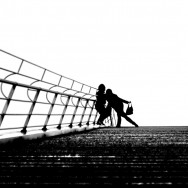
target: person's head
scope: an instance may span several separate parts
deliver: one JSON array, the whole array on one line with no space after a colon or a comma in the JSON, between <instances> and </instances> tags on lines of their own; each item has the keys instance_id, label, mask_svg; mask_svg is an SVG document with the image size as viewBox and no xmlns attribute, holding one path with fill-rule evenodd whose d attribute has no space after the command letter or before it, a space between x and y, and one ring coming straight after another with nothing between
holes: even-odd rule
<instances>
[{"instance_id":1,"label":"person's head","mask_svg":"<svg viewBox=\"0 0 188 188\"><path fill-rule=\"evenodd\" d=\"M104 84L100 84L98 87L98 89L100 92L104 92L105 90L105 85Z\"/></svg>"},{"instance_id":2,"label":"person's head","mask_svg":"<svg viewBox=\"0 0 188 188\"><path fill-rule=\"evenodd\" d=\"M111 89L107 89L106 91L106 95L112 95L113 94Z\"/></svg>"}]
</instances>

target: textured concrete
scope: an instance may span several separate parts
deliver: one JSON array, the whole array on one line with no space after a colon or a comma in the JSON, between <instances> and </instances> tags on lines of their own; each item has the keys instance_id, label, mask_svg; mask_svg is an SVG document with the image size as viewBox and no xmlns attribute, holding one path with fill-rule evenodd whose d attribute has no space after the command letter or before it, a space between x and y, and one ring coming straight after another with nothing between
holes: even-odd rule
<instances>
[{"instance_id":1,"label":"textured concrete","mask_svg":"<svg viewBox=\"0 0 188 188\"><path fill-rule=\"evenodd\" d=\"M80 127L81 126L75 126L71 128L69 127L62 127L61 130L59 130L56 128L51 129L47 129L47 131L37 130L28 131L26 134L22 134L20 131L16 132L12 131L14 132L6 133L1 133L4 131L0 130L0 145L10 143L21 142L27 140L34 140L48 137L52 137L60 135L68 134L72 133L83 132L93 129L99 128L99 125L95 125L91 124L92 125L84 125ZM110 125L106 126L107 127Z\"/></svg>"},{"instance_id":2,"label":"textured concrete","mask_svg":"<svg viewBox=\"0 0 188 188\"><path fill-rule=\"evenodd\" d=\"M141 186L152 185L188 185L188 127L150 127L128 128L124 128L103 128L89 131L89 132L66 135L34 141L22 142L8 146L1 146L0 155L1 170L0 175L0 184L34 184L39 185L41 184L72 185L137 185Z\"/></svg>"}]
</instances>

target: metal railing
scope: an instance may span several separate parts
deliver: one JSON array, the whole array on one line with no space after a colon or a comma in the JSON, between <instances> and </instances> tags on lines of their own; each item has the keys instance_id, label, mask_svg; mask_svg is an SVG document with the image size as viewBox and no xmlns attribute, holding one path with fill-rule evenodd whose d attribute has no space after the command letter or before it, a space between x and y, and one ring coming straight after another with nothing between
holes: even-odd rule
<instances>
[{"instance_id":1,"label":"metal railing","mask_svg":"<svg viewBox=\"0 0 188 188\"><path fill-rule=\"evenodd\" d=\"M26 134L27 130L33 130L42 129L44 132L48 129L56 127L57 129L61 129L62 126L67 126L72 127L75 125L83 126L81 125L88 125L91 123L95 124L97 113L94 108L95 100L85 97L81 97L73 95L47 90L42 88L36 87L14 82L0 79L1 87L1 95L0 100L1 102L2 112L0 115L0 121L1 131L9 130L21 130L22 133ZM37 125L36 122L42 122ZM20 92L22 94L20 97Z\"/></svg>"},{"instance_id":2,"label":"metal railing","mask_svg":"<svg viewBox=\"0 0 188 188\"><path fill-rule=\"evenodd\" d=\"M78 92L82 93L89 94L94 97L97 90L96 88L77 81L61 75L42 67L28 61L24 59L9 53L0 49L0 78L12 81L23 83L30 85L42 87L46 89L58 91L63 91L70 94Z\"/></svg>"},{"instance_id":3,"label":"metal railing","mask_svg":"<svg viewBox=\"0 0 188 188\"><path fill-rule=\"evenodd\" d=\"M45 132L49 129L60 129L63 127L71 127L95 124L98 114L95 108L95 94L97 89L69 78L60 75L25 60L2 50L0 50L0 135L3 134L20 131L25 134L29 131L41 130ZM111 117L106 119L106 123L110 125L114 123L115 119Z\"/></svg>"}]
</instances>

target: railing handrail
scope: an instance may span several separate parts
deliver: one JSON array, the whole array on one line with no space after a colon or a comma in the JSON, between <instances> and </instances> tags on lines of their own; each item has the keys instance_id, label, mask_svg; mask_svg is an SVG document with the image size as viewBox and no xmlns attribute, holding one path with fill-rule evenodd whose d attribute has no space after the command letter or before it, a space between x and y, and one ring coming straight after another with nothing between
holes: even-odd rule
<instances>
[{"instance_id":1,"label":"railing handrail","mask_svg":"<svg viewBox=\"0 0 188 188\"><path fill-rule=\"evenodd\" d=\"M44 91L50 93L58 94L63 95L68 97L69 96L71 97L83 99L93 101L97 101L95 100L90 98L90 99L83 97L74 95L68 94L65 93L52 90L50 90L40 87L33 86L24 84L18 82L14 82L9 80L0 79L0 81L1 83L14 84L18 86L19 86L32 89Z\"/></svg>"},{"instance_id":2,"label":"railing handrail","mask_svg":"<svg viewBox=\"0 0 188 188\"><path fill-rule=\"evenodd\" d=\"M23 58L17 56L1 49L0 48L0 52L1 50L2 52L18 59L22 61L23 62L24 61L37 67L48 71L52 73L61 77L65 78L74 82L77 82L78 83L94 89L98 89L96 88L91 86L75 80L68 77L62 75L50 70L38 65L27 60ZM13 72L12 70L11 72ZM14 73L16 73L15 71Z\"/></svg>"}]
</instances>

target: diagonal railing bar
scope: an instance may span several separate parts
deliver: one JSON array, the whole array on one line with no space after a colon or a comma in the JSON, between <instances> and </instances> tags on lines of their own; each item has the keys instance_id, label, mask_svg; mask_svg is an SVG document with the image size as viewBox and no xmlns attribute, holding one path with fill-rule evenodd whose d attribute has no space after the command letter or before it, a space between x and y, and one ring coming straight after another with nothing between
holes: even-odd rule
<instances>
[{"instance_id":1,"label":"diagonal railing bar","mask_svg":"<svg viewBox=\"0 0 188 188\"><path fill-rule=\"evenodd\" d=\"M99 113L96 113L94 120L94 124L95 124L97 117Z\"/></svg>"},{"instance_id":2,"label":"diagonal railing bar","mask_svg":"<svg viewBox=\"0 0 188 188\"><path fill-rule=\"evenodd\" d=\"M63 110L59 123L57 127L59 129L61 129L61 125L64 117L65 115L66 109L67 111L68 104L70 100L70 96L68 96L67 99L66 103Z\"/></svg>"},{"instance_id":3,"label":"diagonal railing bar","mask_svg":"<svg viewBox=\"0 0 188 188\"><path fill-rule=\"evenodd\" d=\"M4 106L2 113L0 116L0 127L6 114L8 108L11 101L11 99L14 93L16 86L16 84L12 85L12 87L10 91L9 95Z\"/></svg>"},{"instance_id":4,"label":"diagonal railing bar","mask_svg":"<svg viewBox=\"0 0 188 188\"><path fill-rule=\"evenodd\" d=\"M90 113L88 118L87 125L89 125L89 124L91 117L95 104L95 102L93 102L93 105L92 105ZM94 125L95 123L96 118L94 121Z\"/></svg>"},{"instance_id":5,"label":"diagonal railing bar","mask_svg":"<svg viewBox=\"0 0 188 188\"><path fill-rule=\"evenodd\" d=\"M19 73L23 64L24 60L23 59L18 70L18 74Z\"/></svg>"},{"instance_id":6,"label":"diagonal railing bar","mask_svg":"<svg viewBox=\"0 0 188 188\"><path fill-rule=\"evenodd\" d=\"M45 121L44 126L42 129L44 131L48 130L47 129L47 125L50 118L50 116L52 112L53 108L55 104L56 98L57 100L57 95L59 94L55 93L54 97L49 110L47 117Z\"/></svg>"},{"instance_id":7,"label":"diagonal railing bar","mask_svg":"<svg viewBox=\"0 0 188 188\"><path fill-rule=\"evenodd\" d=\"M82 123L86 109L88 104L89 100L86 100L86 103L84 107L83 113L82 113L79 125L81 128L82 124Z\"/></svg>"},{"instance_id":8,"label":"diagonal railing bar","mask_svg":"<svg viewBox=\"0 0 188 188\"><path fill-rule=\"evenodd\" d=\"M60 85L62 78L62 76L61 76L58 83L58 87Z\"/></svg>"},{"instance_id":9,"label":"diagonal railing bar","mask_svg":"<svg viewBox=\"0 0 188 188\"><path fill-rule=\"evenodd\" d=\"M72 117L71 122L69 126L71 128L72 128L74 119L75 118L78 107L79 106L80 98L78 98L77 103L75 107L75 109Z\"/></svg>"},{"instance_id":10,"label":"diagonal railing bar","mask_svg":"<svg viewBox=\"0 0 188 188\"><path fill-rule=\"evenodd\" d=\"M75 81L73 80L72 84L70 88L71 89L72 89Z\"/></svg>"},{"instance_id":11,"label":"diagonal railing bar","mask_svg":"<svg viewBox=\"0 0 188 188\"><path fill-rule=\"evenodd\" d=\"M25 122L23 129L20 131L24 134L26 134L27 130L27 127L32 114L34 108L37 101L38 95L39 97L40 90L38 89L37 88L35 96L33 101L28 115Z\"/></svg>"},{"instance_id":12,"label":"diagonal railing bar","mask_svg":"<svg viewBox=\"0 0 188 188\"><path fill-rule=\"evenodd\" d=\"M44 69L44 71L40 80L43 80L44 76L46 72L46 69Z\"/></svg>"}]
</instances>

